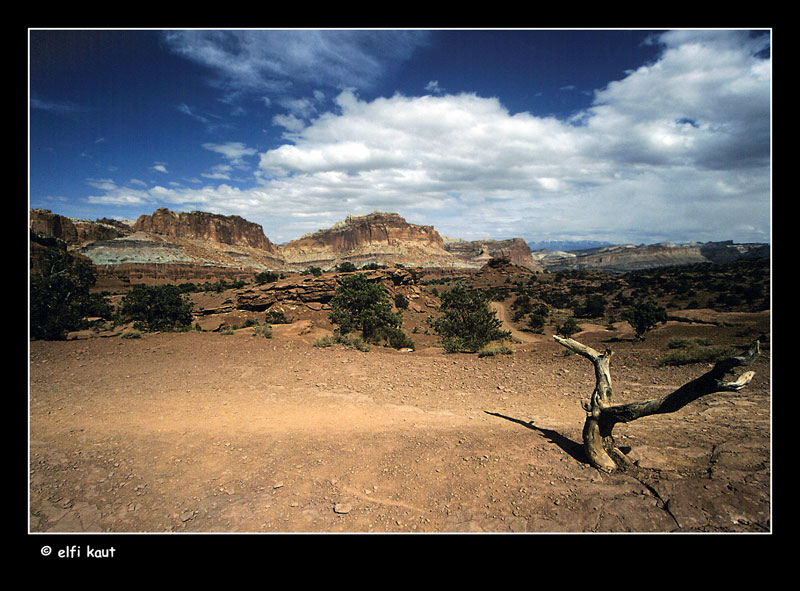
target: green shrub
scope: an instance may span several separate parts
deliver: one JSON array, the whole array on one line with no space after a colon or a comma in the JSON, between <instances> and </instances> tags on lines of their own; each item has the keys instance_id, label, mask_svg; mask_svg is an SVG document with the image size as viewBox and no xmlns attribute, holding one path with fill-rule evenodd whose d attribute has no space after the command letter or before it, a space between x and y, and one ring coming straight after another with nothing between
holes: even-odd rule
<instances>
[{"instance_id":1,"label":"green shrub","mask_svg":"<svg viewBox=\"0 0 800 591\"><path fill-rule=\"evenodd\" d=\"M256 274L254 278L257 285L261 285L265 283L271 283L276 281L282 277L279 273L272 271L264 271Z\"/></svg>"},{"instance_id":2,"label":"green shrub","mask_svg":"<svg viewBox=\"0 0 800 591\"><path fill-rule=\"evenodd\" d=\"M637 303L624 312L623 319L629 323L634 329L637 339L643 340L646 333L653 329L659 324L667 323L667 313L665 308L652 300L648 299Z\"/></svg>"},{"instance_id":3,"label":"green shrub","mask_svg":"<svg viewBox=\"0 0 800 591\"><path fill-rule=\"evenodd\" d=\"M736 350L732 347L715 347L703 346L696 344L689 344L689 345L674 349L667 354L661 357L658 362L658 366L677 366L698 363L712 363L738 354Z\"/></svg>"},{"instance_id":4,"label":"green shrub","mask_svg":"<svg viewBox=\"0 0 800 591\"><path fill-rule=\"evenodd\" d=\"M364 270L377 270L386 268L386 265L382 265L376 262L370 262L363 265L362 265L361 269Z\"/></svg>"},{"instance_id":5,"label":"green shrub","mask_svg":"<svg viewBox=\"0 0 800 591\"><path fill-rule=\"evenodd\" d=\"M354 274L343 278L330 302L331 310L328 316L332 323L339 325L339 331L343 334L360 331L362 338L366 341L370 341L381 336L380 331L389 328L399 328L401 323L401 317L392 311L392 307L385 289L380 283L369 281L364 273Z\"/></svg>"},{"instance_id":6,"label":"green shrub","mask_svg":"<svg viewBox=\"0 0 800 591\"><path fill-rule=\"evenodd\" d=\"M606 302L602 295L592 294L587 296L583 307L576 310L576 315L583 318L594 318L601 317L605 314Z\"/></svg>"},{"instance_id":7,"label":"green shrub","mask_svg":"<svg viewBox=\"0 0 800 591\"><path fill-rule=\"evenodd\" d=\"M54 340L63 340L69 331L85 328L84 318L88 316L111 318L113 314L112 307L102 295L89 293L96 281L96 273L92 265L87 261L75 259L65 250L54 247L46 249L38 260L36 269L30 276L29 308L30 318L30 336L35 339Z\"/></svg>"},{"instance_id":8,"label":"green shrub","mask_svg":"<svg viewBox=\"0 0 800 591\"><path fill-rule=\"evenodd\" d=\"M122 300L118 313L118 320L124 322L134 321L134 327L140 330L153 331L171 331L191 326L192 316L192 302L185 298L179 286L167 284L154 286L136 285L129 290Z\"/></svg>"},{"instance_id":9,"label":"green shrub","mask_svg":"<svg viewBox=\"0 0 800 591\"><path fill-rule=\"evenodd\" d=\"M341 344L347 347L356 349L363 352L367 352L371 350L370 345L360 337L354 334L343 334L337 330L331 335L327 335L317 340L314 344L315 347L327 348L332 346L335 344Z\"/></svg>"},{"instance_id":10,"label":"green shrub","mask_svg":"<svg viewBox=\"0 0 800 591\"><path fill-rule=\"evenodd\" d=\"M540 334L543 333L547 318L547 316L539 313L531 313L528 319L528 325L529 329L536 333Z\"/></svg>"},{"instance_id":11,"label":"green shrub","mask_svg":"<svg viewBox=\"0 0 800 591\"><path fill-rule=\"evenodd\" d=\"M379 331L378 335L380 339L385 339L389 346L395 349L402 349L406 348L411 349L415 349L415 344L400 328L392 327L384 327Z\"/></svg>"},{"instance_id":12,"label":"green shrub","mask_svg":"<svg viewBox=\"0 0 800 591\"><path fill-rule=\"evenodd\" d=\"M580 328L575 319L570 316L564 323L557 327L557 334L561 336L566 338L570 338L575 333L579 332Z\"/></svg>"},{"instance_id":13,"label":"green shrub","mask_svg":"<svg viewBox=\"0 0 800 591\"><path fill-rule=\"evenodd\" d=\"M404 310L408 308L409 304L409 299L405 295L401 293L397 293L394 297L395 308L399 309Z\"/></svg>"},{"instance_id":14,"label":"green shrub","mask_svg":"<svg viewBox=\"0 0 800 591\"><path fill-rule=\"evenodd\" d=\"M255 336L268 339L272 338L272 326L269 324L257 325L259 326L254 327L253 334Z\"/></svg>"},{"instance_id":15,"label":"green shrub","mask_svg":"<svg viewBox=\"0 0 800 591\"><path fill-rule=\"evenodd\" d=\"M356 271L356 267L355 264L349 261L343 261L335 266L335 270L338 272L349 272Z\"/></svg>"},{"instance_id":16,"label":"green shrub","mask_svg":"<svg viewBox=\"0 0 800 591\"><path fill-rule=\"evenodd\" d=\"M489 308L486 296L476 291L470 291L463 284L459 283L451 290L442 294L441 299L440 316L431 322L432 326L442 338L442 343L446 352L456 352L461 351L476 352L492 341L510 339L510 332L500 330L501 322L496 316L494 311Z\"/></svg>"},{"instance_id":17,"label":"green shrub","mask_svg":"<svg viewBox=\"0 0 800 591\"><path fill-rule=\"evenodd\" d=\"M272 324L287 324L291 322L286 316L284 310L268 310L265 315L265 322Z\"/></svg>"},{"instance_id":18,"label":"green shrub","mask_svg":"<svg viewBox=\"0 0 800 591\"><path fill-rule=\"evenodd\" d=\"M502 354L505 355L509 355L514 353L514 350L510 346L502 344L503 345L492 345L482 348L478 353L478 357L481 358L489 356L493 356Z\"/></svg>"}]
</instances>

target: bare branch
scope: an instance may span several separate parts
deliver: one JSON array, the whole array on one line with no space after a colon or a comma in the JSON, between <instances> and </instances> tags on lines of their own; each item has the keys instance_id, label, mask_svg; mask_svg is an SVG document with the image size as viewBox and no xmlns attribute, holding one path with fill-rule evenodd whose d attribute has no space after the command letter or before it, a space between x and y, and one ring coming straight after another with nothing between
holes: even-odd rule
<instances>
[{"instance_id":1,"label":"bare branch","mask_svg":"<svg viewBox=\"0 0 800 591\"><path fill-rule=\"evenodd\" d=\"M627 463L624 455L615 446L612 434L613 428L617 423L631 421L645 416L675 412L704 395L720 391L739 391L753 379L754 371L744 372L736 381L723 381L724 375L736 367L753 363L759 354L759 344L756 340L745 355L723 359L717 362L713 368L701 376L685 384L673 392L661 398L613 406L608 403L612 395L609 362L612 352L608 348L603 354L572 339L559 337L554 335L554 339L568 349L589 359L595 368L596 385L590 400L581 402L587 415L583 431L584 448L592 464L600 470L611 472Z\"/></svg>"},{"instance_id":2,"label":"bare branch","mask_svg":"<svg viewBox=\"0 0 800 591\"><path fill-rule=\"evenodd\" d=\"M661 398L631 403L603 409L600 421L608 428L619 422L628 422L645 416L675 412L697 399L705 395L721 391L738 391L745 387L754 376L754 372L746 372L735 381L727 382L721 379L725 374L737 366L748 365L754 362L759 353L759 344L756 340L745 355L736 357L731 357L718 361L713 368L703 375L685 384L673 392Z\"/></svg>"}]
</instances>

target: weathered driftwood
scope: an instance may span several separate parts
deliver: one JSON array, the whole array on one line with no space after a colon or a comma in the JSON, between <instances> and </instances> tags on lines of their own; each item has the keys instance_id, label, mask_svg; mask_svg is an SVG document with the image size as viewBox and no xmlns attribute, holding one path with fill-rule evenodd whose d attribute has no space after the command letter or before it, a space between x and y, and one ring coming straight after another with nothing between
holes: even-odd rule
<instances>
[{"instance_id":1,"label":"weathered driftwood","mask_svg":"<svg viewBox=\"0 0 800 591\"><path fill-rule=\"evenodd\" d=\"M554 335L554 339L568 349L590 360L595 368L596 385L589 401L583 401L582 405L587 414L583 430L584 449L592 465L606 473L627 467L631 461L616 447L612 433L614 426L618 423L626 423L645 416L675 412L696 399L710 393L722 391L737 391L745 387L755 374L751 371L746 372L734 381L723 381L724 376L735 367L751 364L759 354L758 340L754 342L747 353L739 357L732 357L718 361L710 371L682 386L664 397L614 406L611 405L612 387L609 365L612 352L609 348L601 353L572 339L559 337Z\"/></svg>"}]
</instances>

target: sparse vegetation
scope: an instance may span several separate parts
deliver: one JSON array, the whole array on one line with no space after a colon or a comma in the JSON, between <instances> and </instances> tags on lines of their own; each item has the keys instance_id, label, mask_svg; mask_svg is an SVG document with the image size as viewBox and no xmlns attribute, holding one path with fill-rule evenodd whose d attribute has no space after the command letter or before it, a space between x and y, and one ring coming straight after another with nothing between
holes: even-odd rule
<instances>
[{"instance_id":1,"label":"sparse vegetation","mask_svg":"<svg viewBox=\"0 0 800 591\"><path fill-rule=\"evenodd\" d=\"M722 316L706 310L677 314L694 299L700 307L733 305L711 289L728 289L732 282L718 278L674 304L672 289L684 285L676 274L662 285L640 277L631 287L625 274L565 273L557 283L550 272L536 276L467 272L461 286L483 302L483 319L513 321L515 341L490 341L468 355L441 355L442 336L429 329L444 311L428 287L410 281L406 275L370 271L364 299L396 315L374 330L368 343L354 315L351 332L335 331L325 319L336 285L352 275L325 274L321 280L290 278L311 289L261 289L190 296L202 307L193 318L211 331L223 321L237 323L222 331L188 335L148 334L127 328L117 337L59 343L31 342L31 424L37 462L30 482L36 531L53 531L64 512L51 509L52 498L80 498L81 491L107 485L107 503L125 507L133 491L122 485L131 470L108 471L108 454L96 454L113 439L115 456L137 466L137 482L164 484L145 510L65 515L60 524L82 523L109 531L159 531L172 524L188 531L338 529L350 519L319 500L341 501L329 484L355 464L380 471L380 479L358 485L365 494L351 506L354 527L374 531L500 531L767 531L769 523L770 398L769 353L758 361L750 390L727 403L715 392L709 404L685 407L685 419L663 421L657 415L616 437L635 464L626 478L603 478L603 504L581 443L581 423L598 389L580 382L588 367L575 371L576 358L561 358L549 335L582 322L587 342L600 349L614 348L613 364L623 367L612 406L633 401L633 411L649 396L669 395L732 353L728 346L769 332L769 314ZM623 311L648 297L684 320L648 334L649 344L632 341L633 330L622 319ZM267 458L275 465L300 467L310 484L299 492L284 476L263 482L263 463L252 458ZM254 512L207 511L193 500L235 493ZM215 465L232 477L195 484L182 458L194 458L197 466ZM446 271L418 269L419 277L436 277L443 305L460 286ZM265 485L272 494L290 493L300 506L322 509L313 515L287 509L286 503L263 503ZM56 461L76 451L80 470L59 471ZM362 511L363 501L387 499L394 501L371 513ZM574 306L556 308L544 303L546 294L572 301ZM191 421L199 421L210 445L198 446ZM130 439L130 417L154 417L136 422L142 436ZM77 428L94 425L99 416L105 421L100 433L87 429L76 438ZM583 315L592 298L600 309L605 304L602 316ZM151 462L167 447L176 463ZM724 441L715 454L714 470L708 470L708 450ZM418 353L397 353L382 346L420 348ZM642 494L630 496L630 482L643 482ZM283 320L301 321L291 330L280 331ZM617 333L602 332L615 318L619 323ZM408 506L423 508L425 519L417 519ZM738 278L764 286L759 275ZM54 418L66 428L52 431ZM575 349L564 347L563 354L577 356ZM451 502L441 502L444 486ZM110 395L116 412L107 412ZM759 286L754 300L765 297ZM741 293L739 307L749 305Z\"/></svg>"},{"instance_id":2,"label":"sparse vegetation","mask_svg":"<svg viewBox=\"0 0 800 591\"><path fill-rule=\"evenodd\" d=\"M272 327L268 322L264 324L260 324L254 327L253 332L254 336L268 339L272 338L273 334Z\"/></svg>"},{"instance_id":3,"label":"sparse vegetation","mask_svg":"<svg viewBox=\"0 0 800 591\"><path fill-rule=\"evenodd\" d=\"M643 340L648 332L667 321L667 313L665 307L648 298L647 300L636 303L623 314L623 319L629 323L634 329L637 339Z\"/></svg>"},{"instance_id":4,"label":"sparse vegetation","mask_svg":"<svg viewBox=\"0 0 800 591\"><path fill-rule=\"evenodd\" d=\"M356 334L343 334L337 330L331 335L327 335L317 340L314 344L315 347L325 348L330 347L336 344L341 344L347 347L356 349L363 352L367 352L371 350L370 344Z\"/></svg>"},{"instance_id":5,"label":"sparse vegetation","mask_svg":"<svg viewBox=\"0 0 800 591\"><path fill-rule=\"evenodd\" d=\"M467 289L463 283L459 283L451 290L443 293L441 297L440 315L430 323L435 331L441 336L443 346L447 352L476 352L492 341L510 338L510 332L499 330L502 324L500 320L496 318L495 312L489 308L486 296L478 291Z\"/></svg>"},{"instance_id":6,"label":"sparse vegetation","mask_svg":"<svg viewBox=\"0 0 800 591\"><path fill-rule=\"evenodd\" d=\"M96 281L96 272L91 264L83 260L75 259L65 250L55 247L46 250L41 256L38 262L38 270L32 273L30 279L30 336L35 339L52 340L63 340L69 331L78 330L88 326L83 318L90 316L111 318L114 310L102 295L89 293Z\"/></svg>"},{"instance_id":7,"label":"sparse vegetation","mask_svg":"<svg viewBox=\"0 0 800 591\"><path fill-rule=\"evenodd\" d=\"M264 272L257 273L254 278L256 284L261 285L278 281L282 276L280 273L272 271L262 271Z\"/></svg>"},{"instance_id":8,"label":"sparse vegetation","mask_svg":"<svg viewBox=\"0 0 800 591\"><path fill-rule=\"evenodd\" d=\"M487 357L498 355L509 355L514 353L514 349L509 346L504 344L497 344L485 347L478 351L478 357L482 358Z\"/></svg>"},{"instance_id":9,"label":"sparse vegetation","mask_svg":"<svg viewBox=\"0 0 800 591\"><path fill-rule=\"evenodd\" d=\"M687 365L697 363L712 363L738 354L735 348L728 346L711 346L707 340L701 339L672 339L668 345L670 352L663 356L658 361L658 366L674 366Z\"/></svg>"},{"instance_id":10,"label":"sparse vegetation","mask_svg":"<svg viewBox=\"0 0 800 591\"><path fill-rule=\"evenodd\" d=\"M133 321L135 329L149 331L168 331L191 328L192 318L192 304L176 285L167 284L151 286L136 285L129 290L122 300L118 313L118 322L123 323Z\"/></svg>"},{"instance_id":11,"label":"sparse vegetation","mask_svg":"<svg viewBox=\"0 0 800 591\"><path fill-rule=\"evenodd\" d=\"M402 316L392 311L392 307L385 289L380 283L368 280L366 274L361 273L344 277L331 301L330 321L339 326L339 332L343 335L358 331L365 342L379 342L384 339L392 346L398 348L407 346L411 341L401 332Z\"/></svg>"}]
</instances>

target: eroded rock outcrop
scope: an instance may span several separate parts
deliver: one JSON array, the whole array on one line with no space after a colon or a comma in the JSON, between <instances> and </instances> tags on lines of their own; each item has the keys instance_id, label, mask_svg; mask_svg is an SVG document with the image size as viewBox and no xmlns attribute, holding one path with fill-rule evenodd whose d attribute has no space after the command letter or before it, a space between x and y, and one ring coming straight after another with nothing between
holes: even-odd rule
<instances>
[{"instance_id":1,"label":"eroded rock outcrop","mask_svg":"<svg viewBox=\"0 0 800 591\"><path fill-rule=\"evenodd\" d=\"M73 246L101 240L110 240L131 234L132 230L129 224L104 218L94 221L71 218L57 214L45 209L31 209L29 221L31 231L43 236L55 237L63 241L68 245Z\"/></svg>"},{"instance_id":2,"label":"eroded rock outcrop","mask_svg":"<svg viewBox=\"0 0 800 591\"><path fill-rule=\"evenodd\" d=\"M532 254L548 271L577 270L599 270L622 273L656 267L704 263L720 264L747 258L768 258L770 254L769 244L737 244L730 241L717 242L677 244L669 243L661 243L649 245L638 245L624 244L569 252L537 251Z\"/></svg>"},{"instance_id":3,"label":"eroded rock outcrop","mask_svg":"<svg viewBox=\"0 0 800 591\"><path fill-rule=\"evenodd\" d=\"M515 265L531 270L542 271L542 267L533 257L530 249L525 241L521 237L504 240L485 240L469 241L453 239L448 239L445 243L446 250L464 260L473 263L477 266L484 265L494 258L506 259Z\"/></svg>"},{"instance_id":4,"label":"eroded rock outcrop","mask_svg":"<svg viewBox=\"0 0 800 591\"><path fill-rule=\"evenodd\" d=\"M443 239L432 226L412 224L396 213L374 212L363 216L351 216L329 228L306 235L283 246L282 251L287 263L296 266L317 266L329 268L342 261L349 261L357 265L369 262L386 264L399 263L411 266L457 266L465 263L445 250Z\"/></svg>"},{"instance_id":5,"label":"eroded rock outcrop","mask_svg":"<svg viewBox=\"0 0 800 591\"><path fill-rule=\"evenodd\" d=\"M151 215L141 215L134 224L133 230L154 233L173 238L184 238L206 240L222 244L245 246L261 249L275 254L278 250L265 235L261 226L237 216L227 216L198 211L177 213L161 207Z\"/></svg>"}]
</instances>

